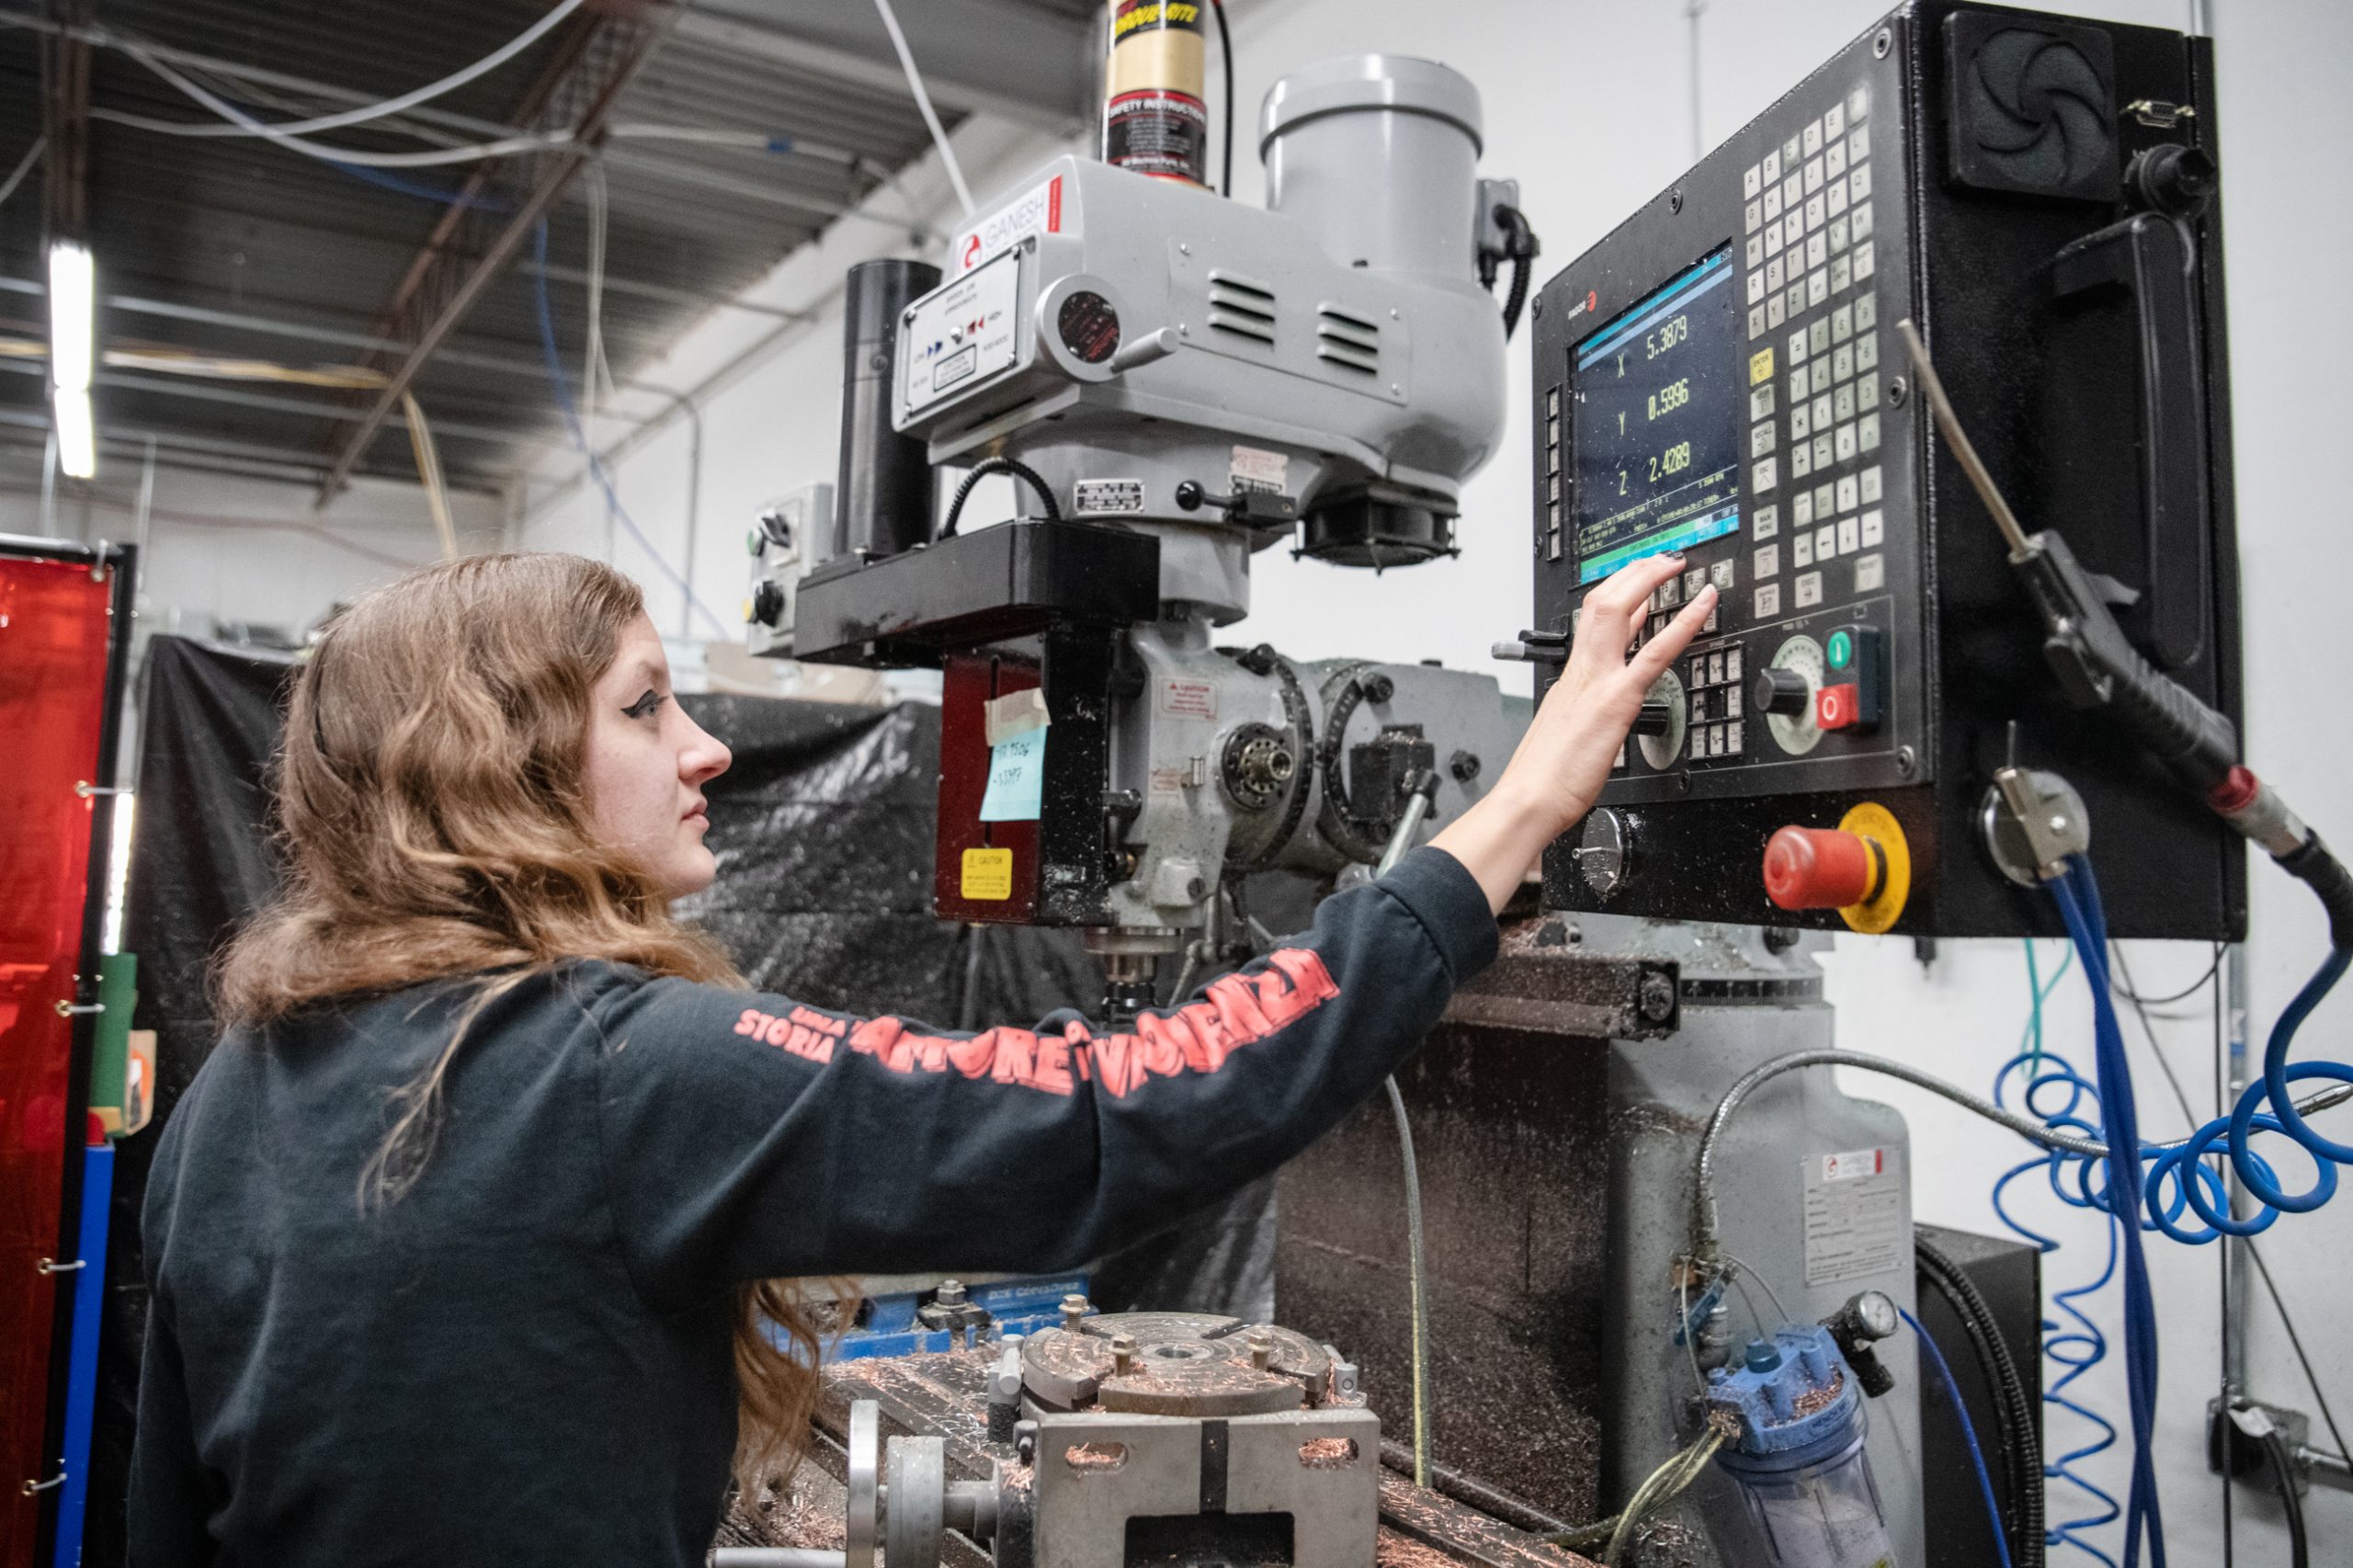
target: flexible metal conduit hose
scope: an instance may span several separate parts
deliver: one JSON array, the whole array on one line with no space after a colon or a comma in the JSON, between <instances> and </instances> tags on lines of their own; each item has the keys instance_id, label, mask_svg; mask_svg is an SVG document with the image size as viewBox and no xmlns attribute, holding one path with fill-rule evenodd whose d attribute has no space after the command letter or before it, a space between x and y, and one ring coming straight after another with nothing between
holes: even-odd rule
<instances>
[{"instance_id":1,"label":"flexible metal conduit hose","mask_svg":"<svg viewBox=\"0 0 2353 1568\"><path fill-rule=\"evenodd\" d=\"M1734 1083L1721 1100L1700 1141L1696 1167L1695 1195L1698 1256L1714 1262L1720 1256L1720 1219L1714 1193L1714 1162L1723 1131L1741 1104L1762 1084L1785 1073L1813 1066L1843 1066L1894 1077L1944 1097L2040 1145L2090 1159L2106 1159L2109 1147L2103 1142L2060 1132L1932 1074L1892 1060L1856 1051L1826 1049L1790 1053L1758 1065ZM2353 1098L2353 1085L2341 1085L2297 1104L2298 1112L2307 1114ZM2150 1150L2170 1146L2150 1143Z\"/></svg>"},{"instance_id":2,"label":"flexible metal conduit hose","mask_svg":"<svg viewBox=\"0 0 2353 1568\"><path fill-rule=\"evenodd\" d=\"M1428 1352L1427 1301L1425 1239L1417 1161L1406 1108L1394 1074L1384 1078L1384 1086L1398 1135L1403 1165L1407 1224L1410 1302L1414 1483L1424 1488L1431 1486L1429 1427L1433 1407ZM1374 872L1376 880L1394 867L1412 845L1434 801L1438 785L1436 773L1424 769L1410 784L1404 806ZM1332 729L1335 745L1345 729L1345 714Z\"/></svg>"}]
</instances>

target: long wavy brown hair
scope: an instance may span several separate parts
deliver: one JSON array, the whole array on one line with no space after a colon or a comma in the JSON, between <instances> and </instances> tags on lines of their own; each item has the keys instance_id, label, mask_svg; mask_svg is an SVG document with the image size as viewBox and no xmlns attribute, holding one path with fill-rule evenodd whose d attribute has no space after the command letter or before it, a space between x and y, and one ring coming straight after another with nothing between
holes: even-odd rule
<instances>
[{"instance_id":1,"label":"long wavy brown hair","mask_svg":"<svg viewBox=\"0 0 2353 1568\"><path fill-rule=\"evenodd\" d=\"M400 1199L433 1153L445 1075L484 1006L516 986L572 960L608 960L660 974L740 987L745 983L716 942L673 919L662 890L631 858L597 841L583 777L593 689L643 604L639 586L602 563L562 553L474 556L433 565L365 596L330 618L294 683L276 767L276 812L286 867L282 893L233 939L215 972L219 1013L230 1023L267 1026L333 998L387 994L435 981L460 981L470 994L432 1068L395 1094L393 1128L359 1176L362 1210ZM847 1287L814 1293L796 1280L738 1285L733 1353L741 1400L735 1477L748 1494L801 1456L816 1392L822 1321L847 1319ZM771 1340L768 1324L783 1329L788 1348Z\"/></svg>"}]
</instances>

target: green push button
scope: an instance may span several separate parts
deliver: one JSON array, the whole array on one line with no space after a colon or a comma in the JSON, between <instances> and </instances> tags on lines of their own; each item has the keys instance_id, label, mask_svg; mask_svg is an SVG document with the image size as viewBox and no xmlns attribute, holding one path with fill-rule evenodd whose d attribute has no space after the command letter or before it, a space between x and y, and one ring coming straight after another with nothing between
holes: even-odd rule
<instances>
[{"instance_id":1,"label":"green push button","mask_svg":"<svg viewBox=\"0 0 2353 1568\"><path fill-rule=\"evenodd\" d=\"M1852 664L1854 656L1854 639L1848 631L1842 629L1832 633L1827 642L1825 652L1829 666L1834 670L1844 670Z\"/></svg>"}]
</instances>

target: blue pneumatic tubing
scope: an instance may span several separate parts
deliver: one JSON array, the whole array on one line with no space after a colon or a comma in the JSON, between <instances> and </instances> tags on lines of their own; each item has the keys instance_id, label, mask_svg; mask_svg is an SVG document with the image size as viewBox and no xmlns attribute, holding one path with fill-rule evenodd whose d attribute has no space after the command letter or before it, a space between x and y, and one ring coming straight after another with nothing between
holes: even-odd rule
<instances>
[{"instance_id":1,"label":"blue pneumatic tubing","mask_svg":"<svg viewBox=\"0 0 2353 1568\"><path fill-rule=\"evenodd\" d=\"M1913 1329L1955 1412L1990 1520L2001 1568L2013 1568L2006 1524L1991 1484L1990 1478L1974 1426L1940 1348L1911 1312L1898 1307L1903 1321Z\"/></svg>"},{"instance_id":2,"label":"blue pneumatic tubing","mask_svg":"<svg viewBox=\"0 0 2353 1568\"><path fill-rule=\"evenodd\" d=\"M2155 1486L2152 1451L2158 1375L2158 1346L2154 1307L2142 1244L2140 1162L2142 1150L2129 1063L2110 991L2104 913L2088 860L2070 855L2065 873L2047 885L2057 903L2093 993L2097 1088L2107 1144L2105 1203L2119 1219L2123 1255L2126 1377L2133 1439L2131 1479L2126 1501L2124 1568L2137 1568L2143 1532L2149 1542L2151 1568L2166 1568L2161 1507Z\"/></svg>"}]
</instances>

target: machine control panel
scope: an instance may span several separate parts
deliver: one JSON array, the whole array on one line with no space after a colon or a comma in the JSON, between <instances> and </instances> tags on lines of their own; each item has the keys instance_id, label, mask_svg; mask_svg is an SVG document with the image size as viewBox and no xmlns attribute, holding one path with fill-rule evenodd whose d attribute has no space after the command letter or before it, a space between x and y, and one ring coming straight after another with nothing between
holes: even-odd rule
<instances>
[{"instance_id":1,"label":"machine control panel","mask_svg":"<svg viewBox=\"0 0 2353 1568\"><path fill-rule=\"evenodd\" d=\"M1904 508L1911 492L1891 324L1908 310L1899 181L1876 181L1872 106L1901 87L1867 51L1847 72L1822 74L1686 179L1658 222L1639 215L1565 275L1571 324L1557 359L1539 349L1543 431L1537 530L1539 608L1574 626L1583 593L1626 562L1667 550L1684 552L1688 570L1658 589L1644 639L1708 585L1720 605L1677 670L1683 712L1674 750L1644 741L1625 747L1604 801L1630 802L1893 782L1920 777L1919 701L1904 699L1893 659L1915 678L1920 664L1895 601L1916 594L1917 548ZM1574 281L1594 262L1581 300Z\"/></svg>"},{"instance_id":2,"label":"machine control panel","mask_svg":"<svg viewBox=\"0 0 2353 1568\"><path fill-rule=\"evenodd\" d=\"M1556 648L1596 584L1632 561L1674 551L1683 569L1658 587L1637 639L1648 640L1706 587L1719 596L1705 626L1649 697L1666 722L1629 737L1600 795L1641 855L1579 858L1575 834L1547 857L1547 903L1647 915L1976 935L2049 928L2048 914L2000 877L1974 826L1990 772L2013 752L2091 786L2109 847L2101 874L2137 934L2214 937L2243 916L2243 872L2209 824L2166 792L2160 767L2070 709L2041 662L2041 631L1985 510L1930 430L1897 324L1918 327L1983 455L2031 527L2057 526L2119 585L2131 627L2217 626L2215 644L2142 633L2144 654L2226 711L2236 704L2227 468L2198 455L2228 448L2219 290L2221 227L2212 210L2152 225L2147 182L2100 173L2196 151L2205 115L2136 116L2134 103L2195 104L2211 75L2208 45L2177 34L1941 0L1905 0L1540 289L1532 304L1532 647ZM1893 814L1873 841L1918 846L1917 870L1835 909L1769 897L1765 848L1782 827L1831 833L1866 804ZM2178 239L2170 267L2120 262L2150 227ZM2182 458L2170 476L2142 463L2154 450ZM2071 153L2036 162L2018 139ZM2066 103L2045 89L2064 61Z\"/></svg>"}]
</instances>

